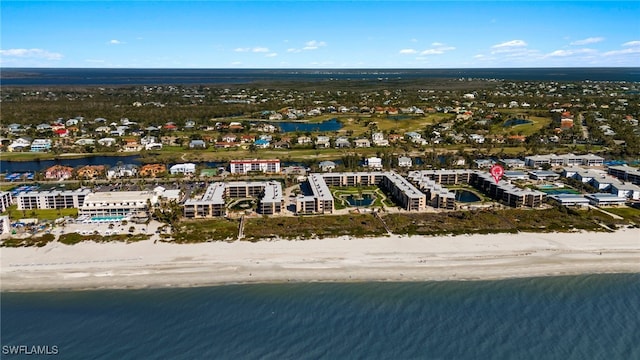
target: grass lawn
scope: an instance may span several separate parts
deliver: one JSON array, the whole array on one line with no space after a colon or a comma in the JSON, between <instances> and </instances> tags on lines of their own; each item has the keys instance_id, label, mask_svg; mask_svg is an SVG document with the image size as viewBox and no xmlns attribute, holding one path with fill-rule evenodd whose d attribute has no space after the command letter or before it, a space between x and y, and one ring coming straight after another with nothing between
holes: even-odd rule
<instances>
[{"instance_id":1,"label":"grass lawn","mask_svg":"<svg viewBox=\"0 0 640 360\"><path fill-rule=\"evenodd\" d=\"M640 209L629 207L623 206L625 207L617 207L605 208L604 210L611 213L618 215L622 217L626 220L633 222L638 225L640 225Z\"/></svg>"},{"instance_id":2,"label":"grass lawn","mask_svg":"<svg viewBox=\"0 0 640 360\"><path fill-rule=\"evenodd\" d=\"M531 116L525 119L533 122L519 125L504 127L503 122L491 126L491 134L498 134L507 135L512 133L515 134L520 134L526 136L528 136L535 133L541 129L546 127L552 122L552 118L543 117Z\"/></svg>"},{"instance_id":3,"label":"grass lawn","mask_svg":"<svg viewBox=\"0 0 640 360\"><path fill-rule=\"evenodd\" d=\"M17 210L17 205L13 205L8 209L8 213L11 219L13 220L25 218L37 218L40 220L54 220L58 218L66 216L77 217L78 213L78 209L74 208L64 209L44 209L22 210Z\"/></svg>"}]
</instances>

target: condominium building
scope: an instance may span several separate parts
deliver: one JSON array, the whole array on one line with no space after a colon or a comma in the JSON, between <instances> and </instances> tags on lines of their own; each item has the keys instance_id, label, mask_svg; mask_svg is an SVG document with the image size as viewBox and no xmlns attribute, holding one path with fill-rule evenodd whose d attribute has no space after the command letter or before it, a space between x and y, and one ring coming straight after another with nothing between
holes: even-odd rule
<instances>
[{"instance_id":1,"label":"condominium building","mask_svg":"<svg viewBox=\"0 0 640 360\"><path fill-rule=\"evenodd\" d=\"M41 191L36 191L22 192L15 197L15 201L17 205L17 210L46 209L79 208L83 203L86 197L91 193L91 189L79 189L77 190L67 190L61 191L57 190Z\"/></svg>"},{"instance_id":2,"label":"condominium building","mask_svg":"<svg viewBox=\"0 0 640 360\"><path fill-rule=\"evenodd\" d=\"M13 201L12 195L10 192L4 191L0 191L0 212L3 212L7 211L8 207L12 205Z\"/></svg>"},{"instance_id":3,"label":"condominium building","mask_svg":"<svg viewBox=\"0 0 640 360\"><path fill-rule=\"evenodd\" d=\"M545 164L552 166L574 166L578 165L587 166L602 166L604 162L604 158L593 154L580 155L570 154L572 153L560 155L553 154L547 155L534 155L525 157L525 165L529 167L539 167Z\"/></svg>"},{"instance_id":4,"label":"condominium building","mask_svg":"<svg viewBox=\"0 0 640 360\"><path fill-rule=\"evenodd\" d=\"M473 173L470 183L472 185L492 198L512 207L540 207L547 195L543 192L526 188L525 189L519 188L504 180L497 182L490 173L477 171Z\"/></svg>"},{"instance_id":5,"label":"condominium building","mask_svg":"<svg viewBox=\"0 0 640 360\"><path fill-rule=\"evenodd\" d=\"M122 191L120 192L99 192L87 194L79 209L79 215L96 216L128 216L143 211L147 211L150 205L152 206L158 203L158 198L157 194L151 191Z\"/></svg>"},{"instance_id":6,"label":"condominium building","mask_svg":"<svg viewBox=\"0 0 640 360\"><path fill-rule=\"evenodd\" d=\"M184 207L184 216L188 218L198 218L219 217L226 216L227 212L226 205L226 199L237 198L259 198L257 212L263 214L270 215L282 212L284 205L284 198L281 183L276 181L256 182L246 182L238 181L229 183L218 182L212 183L207 189L202 197L198 199L190 199L185 202Z\"/></svg>"},{"instance_id":7,"label":"condominium building","mask_svg":"<svg viewBox=\"0 0 640 360\"><path fill-rule=\"evenodd\" d=\"M267 160L255 159L252 160L231 160L230 165L230 172L233 174L246 174L250 172L275 173L280 173L280 159L269 159Z\"/></svg>"},{"instance_id":8,"label":"condominium building","mask_svg":"<svg viewBox=\"0 0 640 360\"><path fill-rule=\"evenodd\" d=\"M639 169L627 166L611 166L607 168L609 174L618 178L621 180L630 182L637 185L640 185L640 171Z\"/></svg>"},{"instance_id":9,"label":"condominium building","mask_svg":"<svg viewBox=\"0 0 640 360\"><path fill-rule=\"evenodd\" d=\"M410 211L422 211L426 209L426 195L423 193L407 180L395 172L356 172L311 174L307 179L307 184L311 191L311 195L303 196L299 196L296 200L296 212L300 214L321 214L333 212L334 202L333 197L328 186L379 186L388 193L404 209Z\"/></svg>"}]
</instances>

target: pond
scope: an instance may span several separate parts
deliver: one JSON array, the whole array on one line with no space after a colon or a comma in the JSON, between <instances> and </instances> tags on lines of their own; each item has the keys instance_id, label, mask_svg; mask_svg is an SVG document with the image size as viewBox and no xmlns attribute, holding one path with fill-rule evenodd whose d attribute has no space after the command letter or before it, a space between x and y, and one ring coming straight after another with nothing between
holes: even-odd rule
<instances>
[{"instance_id":1,"label":"pond","mask_svg":"<svg viewBox=\"0 0 640 360\"><path fill-rule=\"evenodd\" d=\"M371 205L375 200L375 196L371 194L353 194L342 197L348 202L350 206L357 207L366 207Z\"/></svg>"},{"instance_id":2,"label":"pond","mask_svg":"<svg viewBox=\"0 0 640 360\"><path fill-rule=\"evenodd\" d=\"M456 201L466 203L470 203L477 202L481 201L481 198L476 195L476 194L472 192L467 190L459 189L460 190L455 190L456 197Z\"/></svg>"},{"instance_id":3,"label":"pond","mask_svg":"<svg viewBox=\"0 0 640 360\"><path fill-rule=\"evenodd\" d=\"M276 122L272 124L280 128L280 131L284 133L291 132L328 132L337 131L342 128L342 123L335 118L318 123L296 122Z\"/></svg>"},{"instance_id":4,"label":"pond","mask_svg":"<svg viewBox=\"0 0 640 360\"><path fill-rule=\"evenodd\" d=\"M514 119L510 119L504 122L503 127L507 127L525 124L528 124L533 123L533 122L529 120L513 118Z\"/></svg>"}]
</instances>

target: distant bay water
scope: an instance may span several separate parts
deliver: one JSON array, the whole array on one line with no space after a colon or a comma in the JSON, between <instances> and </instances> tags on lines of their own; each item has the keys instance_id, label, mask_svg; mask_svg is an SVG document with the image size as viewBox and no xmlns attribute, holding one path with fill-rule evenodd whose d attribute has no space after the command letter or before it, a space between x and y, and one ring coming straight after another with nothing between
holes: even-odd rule
<instances>
[{"instance_id":1,"label":"distant bay water","mask_svg":"<svg viewBox=\"0 0 640 360\"><path fill-rule=\"evenodd\" d=\"M30 345L57 346L60 359L195 359L581 359L640 359L640 274L610 274L486 281L399 283L317 283L236 285L197 288L26 293L2 293L2 345ZM3 359L19 358L5 355Z\"/></svg>"},{"instance_id":2,"label":"distant bay water","mask_svg":"<svg viewBox=\"0 0 640 360\"><path fill-rule=\"evenodd\" d=\"M3 68L0 72L0 81L3 86L116 86L139 85L166 85L249 84L257 82L280 81L383 80L401 79L410 80L448 78L472 78L535 81L625 81L636 82L640 81L640 68L630 68L495 68L473 69L132 69L110 68Z\"/></svg>"}]
</instances>

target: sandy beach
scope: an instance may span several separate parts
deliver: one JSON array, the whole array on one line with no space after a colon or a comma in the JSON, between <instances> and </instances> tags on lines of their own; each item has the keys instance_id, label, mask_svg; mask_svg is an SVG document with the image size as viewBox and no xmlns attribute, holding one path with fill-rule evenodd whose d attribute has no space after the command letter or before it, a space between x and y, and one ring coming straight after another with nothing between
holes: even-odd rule
<instances>
[{"instance_id":1,"label":"sandy beach","mask_svg":"<svg viewBox=\"0 0 640 360\"><path fill-rule=\"evenodd\" d=\"M373 238L356 238L344 237L331 239L295 241L280 240L251 243L242 241L180 245L147 241L129 244L117 243L82 243L70 246L55 242L41 248L1 248L1 291L170 287L181 287L260 282L357 281L405 281L494 279L598 273L640 273L640 229L625 229L612 233L527 233L431 237L417 236L396 236Z\"/></svg>"}]
</instances>

